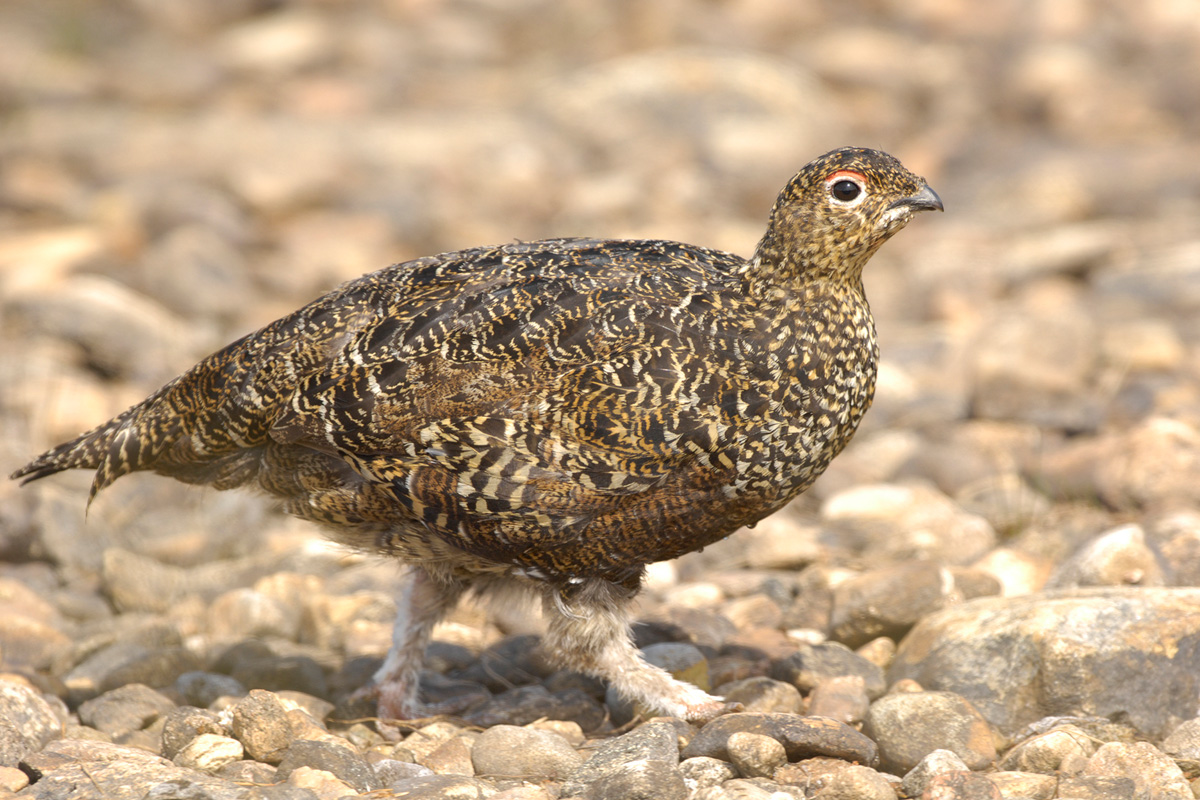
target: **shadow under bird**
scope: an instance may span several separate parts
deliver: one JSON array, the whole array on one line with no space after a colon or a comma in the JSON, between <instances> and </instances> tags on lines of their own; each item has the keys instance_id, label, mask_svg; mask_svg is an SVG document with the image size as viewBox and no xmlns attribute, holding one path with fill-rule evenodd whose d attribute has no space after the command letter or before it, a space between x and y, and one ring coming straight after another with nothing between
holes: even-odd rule
<instances>
[{"instance_id":1,"label":"shadow under bird","mask_svg":"<svg viewBox=\"0 0 1200 800\"><path fill-rule=\"evenodd\" d=\"M215 353L116 418L40 456L12 476L30 481L75 467L96 470L90 497L125 474L141 469L223 490L247 485L280 499L286 512L321 524L339 542L399 558L408 565L399 593L393 646L369 687L383 719L417 718L436 710L419 701L419 672L432 627L466 591L526 587L542 596L547 624L542 646L558 664L605 680L623 696L658 712L701 721L728 710L722 701L644 661L631 641L629 609L648 564L698 550L776 511L811 485L849 441L872 401L879 348L860 275L873 252L921 211L944 208L935 191L891 156L871 149L841 148L811 161L782 190L751 258L671 241L566 238L465 250L404 262L358 278Z\"/></svg>"}]
</instances>

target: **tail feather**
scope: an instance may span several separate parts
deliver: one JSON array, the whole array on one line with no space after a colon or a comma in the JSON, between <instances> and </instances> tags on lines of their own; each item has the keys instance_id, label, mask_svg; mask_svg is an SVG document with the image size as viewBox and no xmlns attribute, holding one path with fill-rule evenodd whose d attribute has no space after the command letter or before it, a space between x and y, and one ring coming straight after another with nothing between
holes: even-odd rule
<instances>
[{"instance_id":1,"label":"tail feather","mask_svg":"<svg viewBox=\"0 0 1200 800\"><path fill-rule=\"evenodd\" d=\"M174 437L176 425L154 413L155 403L168 387L159 393L95 428L42 454L9 476L27 483L70 469L94 469L95 473L89 495L89 506L97 493L119 478L136 470L153 468L153 460Z\"/></svg>"}]
</instances>

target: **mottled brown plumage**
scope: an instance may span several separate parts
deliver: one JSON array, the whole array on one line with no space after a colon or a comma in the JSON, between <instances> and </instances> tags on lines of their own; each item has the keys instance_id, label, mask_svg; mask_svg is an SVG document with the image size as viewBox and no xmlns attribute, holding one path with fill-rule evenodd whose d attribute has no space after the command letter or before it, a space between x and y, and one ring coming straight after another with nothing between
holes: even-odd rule
<instances>
[{"instance_id":1,"label":"mottled brown plumage","mask_svg":"<svg viewBox=\"0 0 1200 800\"><path fill-rule=\"evenodd\" d=\"M643 663L630 644L626 609L647 564L698 549L770 514L808 487L849 440L872 400L877 354L873 321L862 289L861 270L874 251L918 211L942 207L935 193L888 154L845 147L811 162L783 189L752 259L674 242L559 239L468 250L410 261L361 277L216 353L117 418L41 456L13 476L33 480L71 467L96 469L92 495L131 471L146 470L223 489L249 485L280 498L289 513L323 524L346 544L397 556L413 566L401 594L395 644L376 680L382 716L415 716L420 657L432 626L466 588L520 583L540 589L549 612L546 643L563 664L607 679L628 696L673 714L701 719L720 710L719 701Z\"/></svg>"}]
</instances>

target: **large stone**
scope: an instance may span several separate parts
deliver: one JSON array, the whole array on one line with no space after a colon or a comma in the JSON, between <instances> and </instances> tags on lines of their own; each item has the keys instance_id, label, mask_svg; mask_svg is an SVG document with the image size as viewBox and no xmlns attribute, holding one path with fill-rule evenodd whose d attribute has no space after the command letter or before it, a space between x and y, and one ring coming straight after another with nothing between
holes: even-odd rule
<instances>
[{"instance_id":1,"label":"large stone","mask_svg":"<svg viewBox=\"0 0 1200 800\"><path fill-rule=\"evenodd\" d=\"M890 681L912 678L926 688L953 691L968 699L990 722L1007 734L1046 716L1120 716L1149 738L1158 739L1196 713L1200 690L1200 590L1177 588L1099 588L1073 590L1019 598L985 598L938 612L919 623L902 642L889 673Z\"/></svg>"},{"instance_id":2,"label":"large stone","mask_svg":"<svg viewBox=\"0 0 1200 800\"><path fill-rule=\"evenodd\" d=\"M584 759L560 736L552 732L508 725L496 725L483 732L477 739L471 755L476 774L480 776L496 776L535 779L565 779Z\"/></svg>"},{"instance_id":3,"label":"large stone","mask_svg":"<svg viewBox=\"0 0 1200 800\"><path fill-rule=\"evenodd\" d=\"M984 769L996 759L996 752L992 732L986 721L966 699L950 692L898 692L886 696L873 703L865 719L863 732L878 745L881 765L888 771L904 773L915 767L930 754L939 749L953 752L971 769Z\"/></svg>"}]
</instances>

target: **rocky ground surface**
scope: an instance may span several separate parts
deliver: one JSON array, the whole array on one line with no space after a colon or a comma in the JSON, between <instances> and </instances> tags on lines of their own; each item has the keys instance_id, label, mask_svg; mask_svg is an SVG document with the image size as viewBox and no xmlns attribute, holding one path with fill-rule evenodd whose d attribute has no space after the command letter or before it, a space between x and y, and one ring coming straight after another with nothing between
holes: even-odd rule
<instances>
[{"instance_id":1,"label":"rocky ground surface","mask_svg":"<svg viewBox=\"0 0 1200 800\"><path fill-rule=\"evenodd\" d=\"M396 566L336 549L255 497L185 487L151 476L125 477L86 509L88 475L0 486L0 795L45 798L650 798L1037 798L1176 800L1200 795L1200 18L1187 2L866 2L495 0L112 2L6 0L0 9L0 460L2 471L122 410L213 349L353 276L409 257L480 244L572 234L674 238L749 254L776 192L802 162L842 143L883 147L929 178L948 212L921 217L873 260L865 281L878 318L883 362L877 401L858 437L806 497L754 529L650 572L637 634L648 658L745 706L702 727L640 716L591 680L551 669L538 654L536 610L465 605L435 633L428 690L477 697L463 717L428 720L385 740L347 697L371 672L389 642Z\"/></svg>"}]
</instances>

